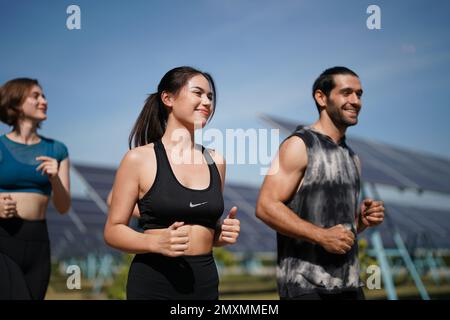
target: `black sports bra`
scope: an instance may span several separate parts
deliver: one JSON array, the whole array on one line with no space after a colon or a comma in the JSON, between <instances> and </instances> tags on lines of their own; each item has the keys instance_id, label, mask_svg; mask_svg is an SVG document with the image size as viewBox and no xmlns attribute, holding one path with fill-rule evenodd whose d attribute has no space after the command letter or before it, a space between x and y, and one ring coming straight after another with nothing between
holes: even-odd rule
<instances>
[{"instance_id":1,"label":"black sports bra","mask_svg":"<svg viewBox=\"0 0 450 320\"><path fill-rule=\"evenodd\" d=\"M214 229L218 220L222 214L224 209L224 202L221 187L221 180L219 172L209 152L202 146L202 152L208 164L210 175L210 184L206 189L200 190L191 189L184 186L177 180L173 172L163 144L160 139L154 143L154 147L157 163L157 168L155 180L149 191L137 202L140 213L139 226L145 230L152 229L167 228L176 221L185 222L185 224L198 224L209 228Z\"/></svg>"}]
</instances>

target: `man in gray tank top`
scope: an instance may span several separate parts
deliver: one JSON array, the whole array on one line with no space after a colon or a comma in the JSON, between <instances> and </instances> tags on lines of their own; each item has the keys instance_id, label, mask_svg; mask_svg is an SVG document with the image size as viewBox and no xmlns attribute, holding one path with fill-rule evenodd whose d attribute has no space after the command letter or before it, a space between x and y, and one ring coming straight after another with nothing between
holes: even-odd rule
<instances>
[{"instance_id":1,"label":"man in gray tank top","mask_svg":"<svg viewBox=\"0 0 450 320\"><path fill-rule=\"evenodd\" d=\"M361 97L363 92L359 78L356 73L345 67L336 67L325 70L313 84L313 96L320 115L318 120L311 126L297 128L281 145L277 156L261 188L256 210L256 216L277 231L278 258L277 279L279 294L282 299L364 299L359 273L358 248L356 236L366 228L380 224L384 218L383 202L366 199L359 205L360 179L360 166L358 158L346 143L345 136L347 127L356 125L361 107Z\"/></svg>"}]
</instances>

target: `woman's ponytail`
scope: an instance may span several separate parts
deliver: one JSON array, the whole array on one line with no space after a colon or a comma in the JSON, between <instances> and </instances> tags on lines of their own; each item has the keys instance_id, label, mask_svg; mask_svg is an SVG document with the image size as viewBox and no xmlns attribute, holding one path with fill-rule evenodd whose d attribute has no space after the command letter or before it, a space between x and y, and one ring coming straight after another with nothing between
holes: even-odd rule
<instances>
[{"instance_id":1,"label":"woman's ponytail","mask_svg":"<svg viewBox=\"0 0 450 320\"><path fill-rule=\"evenodd\" d=\"M163 135L167 126L168 113L166 108L161 101L160 97L160 93L154 93L147 98L143 108L137 119L129 137L129 148L142 146L159 140Z\"/></svg>"}]
</instances>

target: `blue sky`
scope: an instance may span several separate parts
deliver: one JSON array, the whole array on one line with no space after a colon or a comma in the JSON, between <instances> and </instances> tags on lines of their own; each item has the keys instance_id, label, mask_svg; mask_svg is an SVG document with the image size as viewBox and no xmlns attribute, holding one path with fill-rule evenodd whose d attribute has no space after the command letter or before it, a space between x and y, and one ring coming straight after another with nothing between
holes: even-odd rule
<instances>
[{"instance_id":1,"label":"blue sky","mask_svg":"<svg viewBox=\"0 0 450 320\"><path fill-rule=\"evenodd\" d=\"M269 128L257 117L258 113L268 114L304 123L316 121L317 113L310 92L313 81L327 66L346 65L359 73L364 88L363 107L358 126L349 129L348 134L447 157L450 157L450 89L450 25L449 21L450 1L370 1L354 0L332 1L257 0L123 1L116 0L52 1L0 0L0 83L22 75L39 79L49 100L48 120L43 125L42 134L62 141L68 146L72 161L112 166L117 166L127 149L128 134L148 94L153 92L164 73L175 66L190 65L209 72L214 76L218 89L218 103L216 115L208 127L222 130L241 128ZM261 180L258 166L229 165L228 181L258 184ZM66 9L72 3L81 7L81 30L67 30L66 25ZM369 30L366 26L367 8L371 3L381 7L381 30ZM0 124L0 133L6 133L9 128Z\"/></svg>"}]
</instances>

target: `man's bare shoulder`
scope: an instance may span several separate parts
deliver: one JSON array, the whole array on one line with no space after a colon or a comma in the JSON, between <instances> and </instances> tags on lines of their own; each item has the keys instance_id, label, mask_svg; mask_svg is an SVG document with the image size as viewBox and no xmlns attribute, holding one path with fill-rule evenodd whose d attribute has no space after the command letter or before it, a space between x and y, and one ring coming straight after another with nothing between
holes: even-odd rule
<instances>
[{"instance_id":1,"label":"man's bare shoulder","mask_svg":"<svg viewBox=\"0 0 450 320\"><path fill-rule=\"evenodd\" d=\"M295 135L293 135L287 139L281 144L280 149L280 154L283 154L284 156L291 157L297 157L302 155L306 155L306 147L305 143L302 138L299 137Z\"/></svg>"},{"instance_id":2,"label":"man's bare shoulder","mask_svg":"<svg viewBox=\"0 0 450 320\"><path fill-rule=\"evenodd\" d=\"M281 167L288 171L302 170L306 167L307 163L307 149L305 143L301 137L294 135L284 141L280 147L279 154L279 159Z\"/></svg>"},{"instance_id":3,"label":"man's bare shoulder","mask_svg":"<svg viewBox=\"0 0 450 320\"><path fill-rule=\"evenodd\" d=\"M298 151L299 148L305 150L306 152L306 147L305 143L302 138L296 135L292 135L292 136L286 139L281 145L290 149L293 149Z\"/></svg>"}]
</instances>

